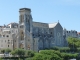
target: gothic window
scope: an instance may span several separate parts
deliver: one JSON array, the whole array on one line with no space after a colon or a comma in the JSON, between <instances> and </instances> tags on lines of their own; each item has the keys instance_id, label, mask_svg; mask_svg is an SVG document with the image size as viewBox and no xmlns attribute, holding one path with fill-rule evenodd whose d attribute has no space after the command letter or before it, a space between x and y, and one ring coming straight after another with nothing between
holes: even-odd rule
<instances>
[{"instance_id":1,"label":"gothic window","mask_svg":"<svg viewBox=\"0 0 80 60\"><path fill-rule=\"evenodd\" d=\"M23 30L22 33L23 35Z\"/></svg>"},{"instance_id":2,"label":"gothic window","mask_svg":"<svg viewBox=\"0 0 80 60\"><path fill-rule=\"evenodd\" d=\"M31 20L32 18L32 16L30 15Z\"/></svg>"},{"instance_id":3,"label":"gothic window","mask_svg":"<svg viewBox=\"0 0 80 60\"><path fill-rule=\"evenodd\" d=\"M48 48L48 40L45 41L46 46L44 47Z\"/></svg>"},{"instance_id":4,"label":"gothic window","mask_svg":"<svg viewBox=\"0 0 80 60\"><path fill-rule=\"evenodd\" d=\"M20 15L20 22L22 22L22 15Z\"/></svg>"},{"instance_id":5,"label":"gothic window","mask_svg":"<svg viewBox=\"0 0 80 60\"><path fill-rule=\"evenodd\" d=\"M20 47L23 48L23 44L20 44Z\"/></svg>"},{"instance_id":6,"label":"gothic window","mask_svg":"<svg viewBox=\"0 0 80 60\"><path fill-rule=\"evenodd\" d=\"M23 30L20 31L21 39L22 40L24 40L24 34Z\"/></svg>"},{"instance_id":7,"label":"gothic window","mask_svg":"<svg viewBox=\"0 0 80 60\"><path fill-rule=\"evenodd\" d=\"M29 20L26 16L26 22L29 23Z\"/></svg>"},{"instance_id":8,"label":"gothic window","mask_svg":"<svg viewBox=\"0 0 80 60\"><path fill-rule=\"evenodd\" d=\"M28 45L28 49L30 50L30 45Z\"/></svg>"},{"instance_id":9,"label":"gothic window","mask_svg":"<svg viewBox=\"0 0 80 60\"><path fill-rule=\"evenodd\" d=\"M52 32L51 33L52 35Z\"/></svg>"},{"instance_id":10,"label":"gothic window","mask_svg":"<svg viewBox=\"0 0 80 60\"><path fill-rule=\"evenodd\" d=\"M29 23L29 18L27 22Z\"/></svg>"}]
</instances>

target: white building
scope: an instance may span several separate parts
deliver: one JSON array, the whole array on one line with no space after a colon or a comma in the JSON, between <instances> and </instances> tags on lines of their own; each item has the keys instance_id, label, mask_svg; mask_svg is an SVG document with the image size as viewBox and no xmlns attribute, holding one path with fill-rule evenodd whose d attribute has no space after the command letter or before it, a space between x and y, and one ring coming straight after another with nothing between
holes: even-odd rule
<instances>
[{"instance_id":1,"label":"white building","mask_svg":"<svg viewBox=\"0 0 80 60\"><path fill-rule=\"evenodd\" d=\"M4 27L2 28L1 26L0 31L0 49L7 49L8 48L13 50L15 48L16 44L17 36L18 32L18 28L9 28L5 27L4 29Z\"/></svg>"}]
</instances>

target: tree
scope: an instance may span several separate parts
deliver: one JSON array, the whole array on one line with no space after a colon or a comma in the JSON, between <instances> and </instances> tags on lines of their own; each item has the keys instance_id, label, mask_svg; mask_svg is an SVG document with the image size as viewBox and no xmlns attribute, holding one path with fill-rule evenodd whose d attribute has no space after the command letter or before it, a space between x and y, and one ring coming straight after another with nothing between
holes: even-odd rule
<instances>
[{"instance_id":1,"label":"tree","mask_svg":"<svg viewBox=\"0 0 80 60\"><path fill-rule=\"evenodd\" d=\"M80 47L80 39L71 37L69 37L67 38L69 46L70 47L74 47L72 46L76 47Z\"/></svg>"},{"instance_id":2,"label":"tree","mask_svg":"<svg viewBox=\"0 0 80 60\"><path fill-rule=\"evenodd\" d=\"M64 60L68 60L73 58L77 58L78 54L79 53L70 54L72 53L61 53L62 56Z\"/></svg>"},{"instance_id":3,"label":"tree","mask_svg":"<svg viewBox=\"0 0 80 60\"><path fill-rule=\"evenodd\" d=\"M1 52L3 53L7 53L11 52L11 49L2 49Z\"/></svg>"},{"instance_id":4,"label":"tree","mask_svg":"<svg viewBox=\"0 0 80 60\"><path fill-rule=\"evenodd\" d=\"M38 53L43 54L43 58L48 58L45 60L49 59L47 60L63 60L60 52L59 51L51 50L42 50Z\"/></svg>"},{"instance_id":5,"label":"tree","mask_svg":"<svg viewBox=\"0 0 80 60\"><path fill-rule=\"evenodd\" d=\"M5 49L3 49L2 48L1 53L5 53Z\"/></svg>"},{"instance_id":6,"label":"tree","mask_svg":"<svg viewBox=\"0 0 80 60\"><path fill-rule=\"evenodd\" d=\"M34 52L29 50L30 51L26 51L26 56L29 57L33 57L34 56Z\"/></svg>"},{"instance_id":7,"label":"tree","mask_svg":"<svg viewBox=\"0 0 80 60\"><path fill-rule=\"evenodd\" d=\"M5 49L6 54L7 53L11 52L11 49Z\"/></svg>"},{"instance_id":8,"label":"tree","mask_svg":"<svg viewBox=\"0 0 80 60\"><path fill-rule=\"evenodd\" d=\"M68 44L70 48L70 51L76 52L78 50L76 49L80 47L80 40L77 38L70 37L66 40L68 40Z\"/></svg>"},{"instance_id":9,"label":"tree","mask_svg":"<svg viewBox=\"0 0 80 60\"><path fill-rule=\"evenodd\" d=\"M20 57L24 57L25 53L25 50L23 49L16 49L10 53L13 55L18 55Z\"/></svg>"}]
</instances>

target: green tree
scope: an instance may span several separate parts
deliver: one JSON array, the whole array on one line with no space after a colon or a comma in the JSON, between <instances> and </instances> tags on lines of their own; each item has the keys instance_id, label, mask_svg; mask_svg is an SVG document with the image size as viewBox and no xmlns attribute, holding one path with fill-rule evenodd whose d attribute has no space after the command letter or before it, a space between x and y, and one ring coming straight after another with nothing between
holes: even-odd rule
<instances>
[{"instance_id":1,"label":"green tree","mask_svg":"<svg viewBox=\"0 0 80 60\"><path fill-rule=\"evenodd\" d=\"M63 60L60 52L59 51L51 50L41 50L39 53L44 55L44 57L47 56L48 57L49 55L49 60Z\"/></svg>"},{"instance_id":2,"label":"green tree","mask_svg":"<svg viewBox=\"0 0 80 60\"><path fill-rule=\"evenodd\" d=\"M11 49L5 49L5 52L10 53L11 51Z\"/></svg>"},{"instance_id":3,"label":"green tree","mask_svg":"<svg viewBox=\"0 0 80 60\"><path fill-rule=\"evenodd\" d=\"M16 49L10 53L13 55L18 55L20 57L24 57L25 53L25 50L23 49Z\"/></svg>"},{"instance_id":4,"label":"green tree","mask_svg":"<svg viewBox=\"0 0 80 60\"><path fill-rule=\"evenodd\" d=\"M74 46L75 47L80 47L80 39L71 37L68 37L67 41L68 40L69 47L73 48L72 47Z\"/></svg>"},{"instance_id":5,"label":"green tree","mask_svg":"<svg viewBox=\"0 0 80 60\"><path fill-rule=\"evenodd\" d=\"M70 48L70 51L76 52L78 50L76 49L80 47L80 40L77 38L70 37L66 40L68 40L68 44Z\"/></svg>"},{"instance_id":6,"label":"green tree","mask_svg":"<svg viewBox=\"0 0 80 60\"><path fill-rule=\"evenodd\" d=\"M2 49L1 52L3 53L7 53L11 52L11 49Z\"/></svg>"},{"instance_id":7,"label":"green tree","mask_svg":"<svg viewBox=\"0 0 80 60\"><path fill-rule=\"evenodd\" d=\"M1 53L5 53L5 49L3 49L2 48Z\"/></svg>"},{"instance_id":8,"label":"green tree","mask_svg":"<svg viewBox=\"0 0 80 60\"><path fill-rule=\"evenodd\" d=\"M73 58L77 58L78 54L79 53L70 54L72 53L61 53L62 56L64 60L68 60Z\"/></svg>"},{"instance_id":9,"label":"green tree","mask_svg":"<svg viewBox=\"0 0 80 60\"><path fill-rule=\"evenodd\" d=\"M33 57L34 56L34 52L30 50L28 51L26 51L26 56L29 57Z\"/></svg>"}]
</instances>

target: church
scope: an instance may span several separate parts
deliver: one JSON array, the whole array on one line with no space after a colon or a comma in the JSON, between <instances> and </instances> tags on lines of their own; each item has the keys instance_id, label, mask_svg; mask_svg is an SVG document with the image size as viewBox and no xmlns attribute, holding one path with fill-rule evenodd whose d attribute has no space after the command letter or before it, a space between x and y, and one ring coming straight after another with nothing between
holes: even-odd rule
<instances>
[{"instance_id":1,"label":"church","mask_svg":"<svg viewBox=\"0 0 80 60\"><path fill-rule=\"evenodd\" d=\"M18 31L17 42L17 46L15 47L20 48L22 48L23 49L37 51L45 49L49 49L55 47L56 46L60 47L64 47L63 31L63 29L60 23L58 22L60 21L53 23L48 23L34 22L31 14L31 9L27 8L23 8L19 9L19 22Z\"/></svg>"}]
</instances>

